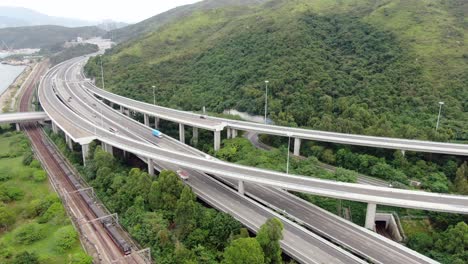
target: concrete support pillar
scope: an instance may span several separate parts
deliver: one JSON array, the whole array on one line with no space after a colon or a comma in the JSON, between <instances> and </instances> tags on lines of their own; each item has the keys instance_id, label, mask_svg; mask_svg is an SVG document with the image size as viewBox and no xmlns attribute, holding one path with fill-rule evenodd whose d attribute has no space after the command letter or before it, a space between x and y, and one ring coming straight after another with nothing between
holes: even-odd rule
<instances>
[{"instance_id":1,"label":"concrete support pillar","mask_svg":"<svg viewBox=\"0 0 468 264\"><path fill-rule=\"evenodd\" d=\"M148 174L154 176L155 174L154 164L152 159L148 158Z\"/></svg>"},{"instance_id":2,"label":"concrete support pillar","mask_svg":"<svg viewBox=\"0 0 468 264\"><path fill-rule=\"evenodd\" d=\"M197 127L193 127L193 134L192 141L194 145L197 145L198 142L199 132Z\"/></svg>"},{"instance_id":3,"label":"concrete support pillar","mask_svg":"<svg viewBox=\"0 0 468 264\"><path fill-rule=\"evenodd\" d=\"M229 128L227 128L227 139L230 139L231 137L231 129Z\"/></svg>"},{"instance_id":4,"label":"concrete support pillar","mask_svg":"<svg viewBox=\"0 0 468 264\"><path fill-rule=\"evenodd\" d=\"M184 124L181 124L180 122L179 127L179 138L180 142L185 143L185 128Z\"/></svg>"},{"instance_id":5,"label":"concrete support pillar","mask_svg":"<svg viewBox=\"0 0 468 264\"><path fill-rule=\"evenodd\" d=\"M88 157L89 149L89 144L83 144L82 146L82 150L83 162L84 166L86 166L86 158Z\"/></svg>"},{"instance_id":6,"label":"concrete support pillar","mask_svg":"<svg viewBox=\"0 0 468 264\"><path fill-rule=\"evenodd\" d=\"M231 129L231 138L236 138L238 135L238 131L235 129Z\"/></svg>"},{"instance_id":7,"label":"concrete support pillar","mask_svg":"<svg viewBox=\"0 0 468 264\"><path fill-rule=\"evenodd\" d=\"M65 133L66 143L70 150L73 150L73 142L71 138L66 134Z\"/></svg>"},{"instance_id":8,"label":"concrete support pillar","mask_svg":"<svg viewBox=\"0 0 468 264\"><path fill-rule=\"evenodd\" d=\"M214 131L214 149L215 151L219 151L220 150L221 140L221 131Z\"/></svg>"},{"instance_id":9,"label":"concrete support pillar","mask_svg":"<svg viewBox=\"0 0 468 264\"><path fill-rule=\"evenodd\" d=\"M295 138L294 141L294 154L295 156L299 156L300 154L301 143L301 139L299 138Z\"/></svg>"},{"instance_id":10,"label":"concrete support pillar","mask_svg":"<svg viewBox=\"0 0 468 264\"><path fill-rule=\"evenodd\" d=\"M158 129L159 128L159 124L160 120L158 117L155 117L155 124L154 125L155 129Z\"/></svg>"},{"instance_id":11,"label":"concrete support pillar","mask_svg":"<svg viewBox=\"0 0 468 264\"><path fill-rule=\"evenodd\" d=\"M16 131L20 131L20 124L18 123L14 124L16 125Z\"/></svg>"},{"instance_id":12,"label":"concrete support pillar","mask_svg":"<svg viewBox=\"0 0 468 264\"><path fill-rule=\"evenodd\" d=\"M401 152L403 156L404 157L405 157L406 151L405 150L401 150Z\"/></svg>"},{"instance_id":13,"label":"concrete support pillar","mask_svg":"<svg viewBox=\"0 0 468 264\"><path fill-rule=\"evenodd\" d=\"M145 126L150 126L149 120L149 116L146 114L144 114L144 122Z\"/></svg>"},{"instance_id":14,"label":"concrete support pillar","mask_svg":"<svg viewBox=\"0 0 468 264\"><path fill-rule=\"evenodd\" d=\"M121 104L120 107L120 112L123 114L125 114L125 110L123 106Z\"/></svg>"},{"instance_id":15,"label":"concrete support pillar","mask_svg":"<svg viewBox=\"0 0 468 264\"><path fill-rule=\"evenodd\" d=\"M244 182L240 180L238 183L238 193L242 195L244 195L245 191L244 184Z\"/></svg>"},{"instance_id":16,"label":"concrete support pillar","mask_svg":"<svg viewBox=\"0 0 468 264\"><path fill-rule=\"evenodd\" d=\"M114 108L114 103L112 102L110 102L110 107L113 108Z\"/></svg>"},{"instance_id":17,"label":"concrete support pillar","mask_svg":"<svg viewBox=\"0 0 468 264\"><path fill-rule=\"evenodd\" d=\"M128 154L127 151L123 150L123 156L126 160L128 158Z\"/></svg>"},{"instance_id":18,"label":"concrete support pillar","mask_svg":"<svg viewBox=\"0 0 468 264\"><path fill-rule=\"evenodd\" d=\"M58 132L58 128L56 124L54 124L56 123L52 121L52 129L53 133L57 134Z\"/></svg>"},{"instance_id":19,"label":"concrete support pillar","mask_svg":"<svg viewBox=\"0 0 468 264\"><path fill-rule=\"evenodd\" d=\"M375 221L376 209L377 205L374 203L368 203L367 208L365 224L365 228L375 231Z\"/></svg>"},{"instance_id":20,"label":"concrete support pillar","mask_svg":"<svg viewBox=\"0 0 468 264\"><path fill-rule=\"evenodd\" d=\"M111 154L112 156L113 154L113 146L109 144L107 144L103 142L102 143L102 149L107 152Z\"/></svg>"}]
</instances>

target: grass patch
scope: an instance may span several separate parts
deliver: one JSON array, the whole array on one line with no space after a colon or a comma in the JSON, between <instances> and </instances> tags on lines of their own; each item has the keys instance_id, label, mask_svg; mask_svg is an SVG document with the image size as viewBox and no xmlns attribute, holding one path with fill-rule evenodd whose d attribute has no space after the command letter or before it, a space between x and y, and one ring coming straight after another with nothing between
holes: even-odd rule
<instances>
[{"instance_id":1,"label":"grass patch","mask_svg":"<svg viewBox=\"0 0 468 264\"><path fill-rule=\"evenodd\" d=\"M86 256L77 238L70 247L66 250L60 250L55 237L56 231L71 224L59 199L54 192L46 179L33 177L44 172L37 165L37 161L29 162L23 162L23 156L30 155L30 151L28 141L24 134L8 132L0 135L0 171L6 171L10 176L1 178L0 185L0 222L0 263L11 263L19 258L20 253L26 251L31 253L42 263L77 263L76 256Z\"/></svg>"}]
</instances>

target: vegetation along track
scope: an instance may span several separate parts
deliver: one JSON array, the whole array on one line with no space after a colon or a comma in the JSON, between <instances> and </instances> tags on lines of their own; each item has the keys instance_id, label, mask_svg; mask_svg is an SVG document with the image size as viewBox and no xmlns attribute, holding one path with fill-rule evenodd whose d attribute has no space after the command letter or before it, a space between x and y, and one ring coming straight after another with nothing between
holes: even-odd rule
<instances>
[{"instance_id":1,"label":"vegetation along track","mask_svg":"<svg viewBox=\"0 0 468 264\"><path fill-rule=\"evenodd\" d=\"M96 216L89 207L81 195L68 195L68 193L76 191L75 187L71 182L66 172L62 167L58 158L54 156L52 147L47 141L43 132L37 124L25 124L22 127L31 141L36 153L39 157L50 176L54 178L61 190L57 191L63 191L62 198L64 195L70 198L66 205L70 207L70 209L79 219L84 228L80 228L84 232L86 237L95 241L94 245L100 254L103 263L138 263L137 259L129 258L123 259L123 254L115 244L107 232L99 221L90 222L88 225L87 222L96 218ZM46 62L42 62L25 82L25 89L20 99L19 109L21 112L30 111L30 103L34 92L35 84L39 79L41 75L45 73L48 67Z\"/></svg>"}]
</instances>

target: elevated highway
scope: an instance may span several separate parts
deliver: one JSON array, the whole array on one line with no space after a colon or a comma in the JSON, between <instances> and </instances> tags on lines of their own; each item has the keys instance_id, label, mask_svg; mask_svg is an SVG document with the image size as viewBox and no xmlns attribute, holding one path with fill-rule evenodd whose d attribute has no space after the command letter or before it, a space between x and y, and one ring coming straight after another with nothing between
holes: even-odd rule
<instances>
[{"instance_id":1,"label":"elevated highway","mask_svg":"<svg viewBox=\"0 0 468 264\"><path fill-rule=\"evenodd\" d=\"M410 151L434 153L468 156L468 144L455 144L438 142L382 137L368 136L339 133L288 127L262 124L207 116L205 119L200 118L200 115L192 113L154 105L134 100L111 93L98 88L91 81L84 81L83 84L90 92L113 103L134 111L183 124L215 131L224 128L228 129L228 135L236 134L238 130L255 132L264 134L295 138L294 147L294 152L297 156L300 150L301 140L310 140L362 146Z\"/></svg>"},{"instance_id":2,"label":"elevated highway","mask_svg":"<svg viewBox=\"0 0 468 264\"><path fill-rule=\"evenodd\" d=\"M164 157L156 156L151 156L150 152L155 150L148 149L148 153L143 151L139 152L131 147L140 149L139 148L144 146L135 146L136 142L130 143L131 146L127 146L123 145L119 142L113 141L118 139L104 139L109 135L106 135L106 128L108 122L112 126L117 126L123 122L128 122L122 120L127 118L121 115L113 120L107 120L109 115L108 110L113 111L109 108L104 108L98 107L99 111L95 106L94 106L93 114L89 115L89 119L95 121L92 121L94 127L95 133L94 131L95 137L106 143L106 145L117 146L137 154L147 157L152 160L162 161L168 164L170 163L179 166L187 166L190 168L199 168L203 171L208 171L212 173L217 175L226 176L226 172L222 167L224 167L225 163L221 163L221 171L219 168L213 172L209 168L203 167L195 167L199 165L197 165L189 162L187 163L173 161L179 159L182 157L174 156L170 156L166 160ZM374 243L377 245L381 245L382 243L386 244L380 248L380 250L387 251L393 247L392 252L396 256L392 256L389 252L389 254L381 254L384 256L378 257L378 253L373 255L377 257L367 257L370 259L376 260L388 258L388 260L395 258L401 260L396 263L433 263L433 261L422 256L410 250L406 249L406 251L401 248L405 247L400 248L387 241L383 242L379 241L380 239L372 236L378 236L368 231L370 233L360 230L357 232L353 229L358 229L357 226L343 226L344 230L351 234L355 233L360 234L362 244L365 244L368 248L370 244ZM83 94L77 94L76 91L79 91L81 86L82 82L74 80L67 83L70 85L60 85L60 87L70 86L66 92L61 96L64 98L68 98L75 90L74 96L71 102L91 100L88 98L85 99ZM133 133L138 130L135 125L130 126L130 125L126 123L126 125L122 126L120 131L124 133L126 129L133 132ZM245 178L240 178L239 174L230 174L230 178L237 180L245 180L251 182L257 182L255 181L251 181ZM89 110L81 109L75 107L77 106L73 106L74 111L78 113L89 112ZM99 112L102 111L106 114L100 114L106 117L105 125L103 125L103 120L99 120ZM150 129L147 127L143 127L144 131L141 135L150 135ZM352 243L348 243L348 247L358 247L360 243L356 243L356 240ZM203 161L214 162L219 162L214 160L210 160L203 157L198 158ZM324 221L329 223L340 222L335 219L329 219ZM181 150L181 147L180 145L173 145L171 148ZM66 77L60 76L62 78L56 78L59 83L63 80L67 79ZM259 171L250 171L248 175L255 175ZM367 256L372 256L368 249L365 253L369 255ZM379 263L387 263L389 262L383 261L373 261ZM92 108L95 103L88 102ZM162 156L167 156L169 153L163 153ZM328 227L328 232L334 228ZM335 238L339 237L339 234L335 234ZM317 215L322 215L325 213L317 213ZM246 189L249 189L250 184L248 184ZM275 190L269 187L265 187L271 190ZM187 152L186 148L182 148L186 152ZM297 208L301 208L301 206L296 206ZM359 249L365 251L367 249ZM69 75L74 77L74 74ZM234 168L235 171L239 168ZM373 251L377 248L372 248ZM70 103L64 102L67 104L72 104ZM96 119L96 113L98 116ZM81 99L83 95L83 100ZM98 124L101 122L101 125ZM98 125L98 129L96 128ZM158 148L158 152L160 151ZM128 139L127 142L128 145Z\"/></svg>"},{"instance_id":3,"label":"elevated highway","mask_svg":"<svg viewBox=\"0 0 468 264\"><path fill-rule=\"evenodd\" d=\"M83 104L87 99L76 96L69 101L71 90L65 91L66 84L53 77L59 75L63 77L65 73L60 70L67 69L66 64L54 69L45 78L39 89L39 97L44 109L51 117L54 123L60 120L65 124L58 126L67 134L74 134L75 139L84 134L84 138L92 138L97 139L104 143L104 149L111 152L113 147L117 147L125 151L133 153L146 159L149 163L150 174L156 165L171 169L175 169L181 166L174 160L157 160L156 157L160 157L166 154L153 155L164 149L157 146L172 146L172 148L180 148L179 142L166 138L160 140L151 136L149 127L139 127L145 130L144 134L151 138L151 143L142 139L133 126L126 130L123 126L118 134L110 133L107 128L131 123L122 120L122 116L116 116L114 111L107 107L103 107L94 102L89 101L87 105ZM281 243L284 251L302 263L363 263L363 261L340 248L287 220L232 190L228 189L222 184L203 173L187 167L191 175L189 183L200 198L213 206L229 213L253 231L258 230L259 226L268 218L276 216L280 218L285 225L284 238ZM112 121L108 119L108 112L114 113ZM186 154L198 151L184 148ZM85 158L86 156L86 144L82 144ZM134 151L144 147L145 151ZM49 89L54 85L55 89Z\"/></svg>"},{"instance_id":4,"label":"elevated highway","mask_svg":"<svg viewBox=\"0 0 468 264\"><path fill-rule=\"evenodd\" d=\"M17 125L17 129L19 129L18 125L23 123L36 122L42 122L48 120L50 120L48 116L45 112L20 112L16 113L8 113L0 114L0 124L15 124Z\"/></svg>"}]
</instances>

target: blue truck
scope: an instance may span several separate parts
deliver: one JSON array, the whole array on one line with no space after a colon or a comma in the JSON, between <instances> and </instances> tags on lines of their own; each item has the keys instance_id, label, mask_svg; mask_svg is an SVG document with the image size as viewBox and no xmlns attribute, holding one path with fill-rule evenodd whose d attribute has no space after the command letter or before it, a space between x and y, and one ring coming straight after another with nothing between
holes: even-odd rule
<instances>
[{"instance_id":1,"label":"blue truck","mask_svg":"<svg viewBox=\"0 0 468 264\"><path fill-rule=\"evenodd\" d=\"M158 130L153 129L152 131L152 135L159 138L163 138L162 137L163 134Z\"/></svg>"}]
</instances>

